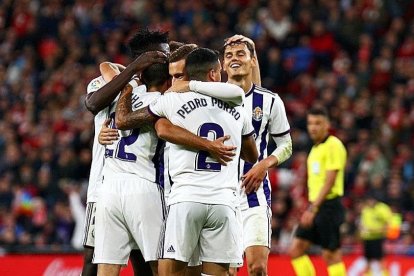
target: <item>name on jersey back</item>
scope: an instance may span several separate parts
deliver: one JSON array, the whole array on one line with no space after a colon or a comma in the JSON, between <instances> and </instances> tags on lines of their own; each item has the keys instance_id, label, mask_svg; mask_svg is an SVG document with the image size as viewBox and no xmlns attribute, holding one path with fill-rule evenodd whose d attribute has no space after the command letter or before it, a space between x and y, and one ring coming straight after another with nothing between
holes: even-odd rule
<instances>
[{"instance_id":1,"label":"name on jersey back","mask_svg":"<svg viewBox=\"0 0 414 276\"><path fill-rule=\"evenodd\" d=\"M240 118L240 114L235 108L231 106L227 103L215 98L211 98L211 101L206 100L208 99L202 98L197 98L188 101L184 104L181 107L177 112L177 114L181 116L184 120L187 117L185 116L189 114L193 111L199 108L206 107L208 107L210 101L210 106L222 109L234 117L235 120L238 120Z\"/></svg>"}]
</instances>

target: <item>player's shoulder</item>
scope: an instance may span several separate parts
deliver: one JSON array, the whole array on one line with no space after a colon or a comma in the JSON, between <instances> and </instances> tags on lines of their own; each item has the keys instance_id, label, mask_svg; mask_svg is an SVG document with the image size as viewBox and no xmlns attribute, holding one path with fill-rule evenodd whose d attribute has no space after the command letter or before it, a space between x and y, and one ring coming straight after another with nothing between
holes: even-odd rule
<instances>
[{"instance_id":1,"label":"player's shoulder","mask_svg":"<svg viewBox=\"0 0 414 276\"><path fill-rule=\"evenodd\" d=\"M99 76L90 81L87 87L87 93L90 93L96 91L105 85L106 83L103 77L101 76Z\"/></svg>"},{"instance_id":2,"label":"player's shoulder","mask_svg":"<svg viewBox=\"0 0 414 276\"><path fill-rule=\"evenodd\" d=\"M255 93L258 93L268 97L279 98L280 98L278 94L277 93L272 91L268 89L258 85L254 85L254 89L253 89Z\"/></svg>"}]
</instances>

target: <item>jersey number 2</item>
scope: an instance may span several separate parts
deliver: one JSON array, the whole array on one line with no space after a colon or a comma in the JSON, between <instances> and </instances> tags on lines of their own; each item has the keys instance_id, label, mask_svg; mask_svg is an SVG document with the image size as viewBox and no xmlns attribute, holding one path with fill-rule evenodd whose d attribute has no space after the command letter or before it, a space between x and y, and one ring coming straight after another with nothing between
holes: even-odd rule
<instances>
[{"instance_id":1,"label":"jersey number 2","mask_svg":"<svg viewBox=\"0 0 414 276\"><path fill-rule=\"evenodd\" d=\"M219 162L211 161L207 161L207 157L209 156L209 153L205 151L199 151L196 156L195 165L197 171L217 171L217 172L221 171L221 165ZM209 133L212 133L215 139L219 138L224 136L224 131L221 126L215 123L203 123L198 130L198 136L206 138L208 138Z\"/></svg>"},{"instance_id":2,"label":"jersey number 2","mask_svg":"<svg viewBox=\"0 0 414 276\"><path fill-rule=\"evenodd\" d=\"M107 149L106 152L106 156L109 157L113 157L115 154L115 158L119 159L123 161L133 162L137 160L137 158L135 154L126 152L124 147L131 145L138 139L139 133L139 129L135 129L131 131L130 130L130 134L126 136L121 137L119 142L118 142L114 155L113 150ZM112 122L110 126L112 128L116 128L114 121L115 115L115 113L110 114L110 118L112 118Z\"/></svg>"}]
</instances>

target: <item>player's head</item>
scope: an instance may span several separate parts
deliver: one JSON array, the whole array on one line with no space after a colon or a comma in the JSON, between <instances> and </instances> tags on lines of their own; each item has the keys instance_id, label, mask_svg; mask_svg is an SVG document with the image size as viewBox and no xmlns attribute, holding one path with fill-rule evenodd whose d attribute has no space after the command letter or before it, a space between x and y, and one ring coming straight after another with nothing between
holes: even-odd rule
<instances>
[{"instance_id":1,"label":"player's head","mask_svg":"<svg viewBox=\"0 0 414 276\"><path fill-rule=\"evenodd\" d=\"M187 56L185 66L185 71L189 79L189 80L210 81L215 81L217 82L221 81L221 65L218 52L207 48L198 48L194 50Z\"/></svg>"},{"instance_id":2,"label":"player's head","mask_svg":"<svg viewBox=\"0 0 414 276\"><path fill-rule=\"evenodd\" d=\"M190 53L199 46L195 45L197 44L184 44L173 52L171 54L169 58L169 71L170 75L172 78L172 82L173 84L175 80L180 80L185 79L185 60L189 53Z\"/></svg>"},{"instance_id":3,"label":"player's head","mask_svg":"<svg viewBox=\"0 0 414 276\"><path fill-rule=\"evenodd\" d=\"M170 85L170 78L168 64L166 63L154 63L145 69L141 74L141 79L142 83L146 85L148 91L154 91L165 92L165 91Z\"/></svg>"},{"instance_id":4,"label":"player's head","mask_svg":"<svg viewBox=\"0 0 414 276\"><path fill-rule=\"evenodd\" d=\"M151 31L147 29L142 29L135 33L128 43L132 56L135 58L145 52L152 51L156 51L154 50L160 51L168 55L170 52L168 41L168 32L162 32L157 30L155 31Z\"/></svg>"},{"instance_id":5,"label":"player's head","mask_svg":"<svg viewBox=\"0 0 414 276\"><path fill-rule=\"evenodd\" d=\"M169 41L170 52L172 53L173 52L179 48L180 47L186 44L181 42L175 41Z\"/></svg>"},{"instance_id":6,"label":"player's head","mask_svg":"<svg viewBox=\"0 0 414 276\"><path fill-rule=\"evenodd\" d=\"M223 48L223 66L229 77L230 78L241 78L248 75L252 75L252 68L256 66L254 51L253 47L250 43L241 41L236 41L236 42L225 44Z\"/></svg>"},{"instance_id":7,"label":"player's head","mask_svg":"<svg viewBox=\"0 0 414 276\"><path fill-rule=\"evenodd\" d=\"M328 112L324 107L318 106L316 106L311 108L308 112L307 117L307 124L308 132L311 138L315 143L319 143L323 141L328 135L329 133L329 129L330 125Z\"/></svg>"}]
</instances>

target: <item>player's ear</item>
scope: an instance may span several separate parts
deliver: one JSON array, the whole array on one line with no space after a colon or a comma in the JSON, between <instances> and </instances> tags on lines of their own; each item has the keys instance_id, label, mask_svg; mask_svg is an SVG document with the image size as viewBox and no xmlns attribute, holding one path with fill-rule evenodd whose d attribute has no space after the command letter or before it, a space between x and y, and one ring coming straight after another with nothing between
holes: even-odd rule
<instances>
[{"instance_id":1,"label":"player's ear","mask_svg":"<svg viewBox=\"0 0 414 276\"><path fill-rule=\"evenodd\" d=\"M257 59L255 55L252 55L251 58L251 65L252 67L256 67L257 65Z\"/></svg>"},{"instance_id":2,"label":"player's ear","mask_svg":"<svg viewBox=\"0 0 414 276\"><path fill-rule=\"evenodd\" d=\"M212 82L216 81L215 80L215 71L216 70L213 69L209 70L208 74L208 78L207 79Z\"/></svg>"}]
</instances>

